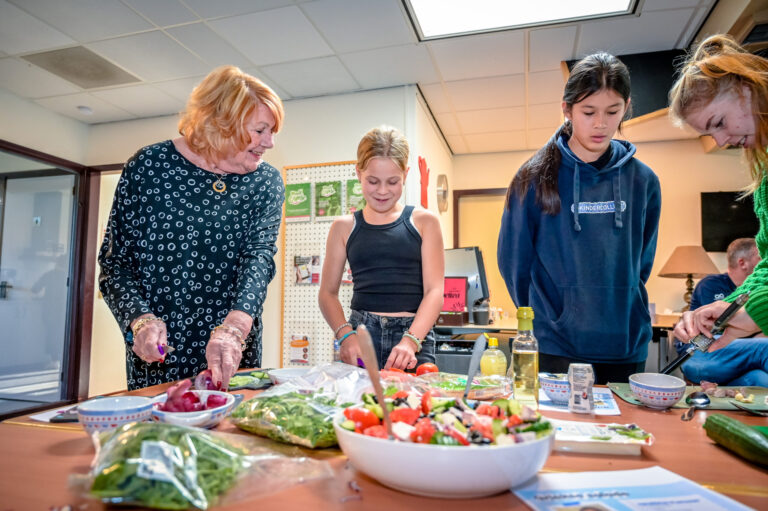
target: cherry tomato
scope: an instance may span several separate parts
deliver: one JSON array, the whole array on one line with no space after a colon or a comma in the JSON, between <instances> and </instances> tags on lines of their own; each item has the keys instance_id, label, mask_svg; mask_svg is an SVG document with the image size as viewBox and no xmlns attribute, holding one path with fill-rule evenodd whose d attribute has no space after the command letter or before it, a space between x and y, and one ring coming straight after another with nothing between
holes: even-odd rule
<instances>
[{"instance_id":1,"label":"cherry tomato","mask_svg":"<svg viewBox=\"0 0 768 511\"><path fill-rule=\"evenodd\" d=\"M416 443L421 443L428 444L436 431L429 418L422 418L416 422L415 428L411 433L411 440Z\"/></svg>"},{"instance_id":2,"label":"cherry tomato","mask_svg":"<svg viewBox=\"0 0 768 511\"><path fill-rule=\"evenodd\" d=\"M511 428L512 427L519 425L523 423L523 420L517 415L512 415L510 416L508 421L507 426Z\"/></svg>"},{"instance_id":3,"label":"cherry tomato","mask_svg":"<svg viewBox=\"0 0 768 511\"><path fill-rule=\"evenodd\" d=\"M413 409L405 407L394 409L389 415L392 422L403 422L408 424L413 425L419 417L421 413L420 410Z\"/></svg>"},{"instance_id":4,"label":"cherry tomato","mask_svg":"<svg viewBox=\"0 0 768 511\"><path fill-rule=\"evenodd\" d=\"M401 399L407 399L409 395L407 391L401 390L399 391L398 391L390 397L394 400L395 399L403 398Z\"/></svg>"},{"instance_id":5,"label":"cherry tomato","mask_svg":"<svg viewBox=\"0 0 768 511\"><path fill-rule=\"evenodd\" d=\"M422 411L425 415L430 413L432 406L432 401L433 391L428 389L422 396L421 403Z\"/></svg>"},{"instance_id":6,"label":"cherry tomato","mask_svg":"<svg viewBox=\"0 0 768 511\"><path fill-rule=\"evenodd\" d=\"M355 432L363 432L368 428L372 426L380 425L381 423L379 419L374 413L367 409L363 408L348 408L344 410L344 416L355 423Z\"/></svg>"},{"instance_id":7,"label":"cherry tomato","mask_svg":"<svg viewBox=\"0 0 768 511\"><path fill-rule=\"evenodd\" d=\"M416 372L416 376L420 376L426 373L435 372L439 372L438 368L435 364L431 363L423 363L417 367Z\"/></svg>"},{"instance_id":8,"label":"cherry tomato","mask_svg":"<svg viewBox=\"0 0 768 511\"><path fill-rule=\"evenodd\" d=\"M501 414L500 407L483 403L478 406L476 410L478 415L484 415L489 416L493 418L500 418Z\"/></svg>"},{"instance_id":9,"label":"cherry tomato","mask_svg":"<svg viewBox=\"0 0 768 511\"><path fill-rule=\"evenodd\" d=\"M394 372L403 373L405 373L405 371L401 369L393 367L391 367L387 370Z\"/></svg>"},{"instance_id":10,"label":"cherry tomato","mask_svg":"<svg viewBox=\"0 0 768 511\"><path fill-rule=\"evenodd\" d=\"M384 425L375 425L364 429L363 434L369 436L387 439L388 437L386 429Z\"/></svg>"}]
</instances>

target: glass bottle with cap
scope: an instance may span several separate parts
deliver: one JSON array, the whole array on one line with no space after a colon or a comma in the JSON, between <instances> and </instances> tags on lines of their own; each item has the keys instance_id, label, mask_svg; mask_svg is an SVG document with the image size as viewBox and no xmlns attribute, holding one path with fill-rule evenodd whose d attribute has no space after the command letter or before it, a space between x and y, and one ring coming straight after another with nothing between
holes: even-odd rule
<instances>
[{"instance_id":1,"label":"glass bottle with cap","mask_svg":"<svg viewBox=\"0 0 768 511\"><path fill-rule=\"evenodd\" d=\"M494 337L488 337L488 348L484 351L480 361L480 366L481 374L485 376L494 375L504 376L507 368L507 359L505 355L498 347L498 339Z\"/></svg>"},{"instance_id":2,"label":"glass bottle with cap","mask_svg":"<svg viewBox=\"0 0 768 511\"><path fill-rule=\"evenodd\" d=\"M530 406L538 407L538 390L539 386L538 375L538 343L533 333L533 321L534 315L532 307L521 307L517 309L518 333L512 342L511 351L512 362L509 369L508 375L514 382L514 398L519 401Z\"/></svg>"}]
</instances>

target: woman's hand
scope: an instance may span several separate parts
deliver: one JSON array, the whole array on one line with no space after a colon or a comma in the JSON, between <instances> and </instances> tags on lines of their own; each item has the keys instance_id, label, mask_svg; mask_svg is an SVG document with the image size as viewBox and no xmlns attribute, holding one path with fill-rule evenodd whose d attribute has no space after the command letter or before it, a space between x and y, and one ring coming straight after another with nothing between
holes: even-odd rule
<instances>
[{"instance_id":1,"label":"woman's hand","mask_svg":"<svg viewBox=\"0 0 768 511\"><path fill-rule=\"evenodd\" d=\"M403 337L400 342L392 350L383 369L388 369L393 368L405 370L414 368L417 363L417 359L415 355L415 346L414 341L407 337Z\"/></svg>"},{"instance_id":2,"label":"woman's hand","mask_svg":"<svg viewBox=\"0 0 768 511\"><path fill-rule=\"evenodd\" d=\"M212 332L206 348L206 355L207 365L210 370L213 383L225 391L228 386L229 381L239 367L242 356L241 344L237 335L230 331L223 329L217 329Z\"/></svg>"},{"instance_id":3,"label":"woman's hand","mask_svg":"<svg viewBox=\"0 0 768 511\"><path fill-rule=\"evenodd\" d=\"M717 319L731 304L724 301L717 301L692 311L685 312L672 333L683 342L687 342L700 333L712 338L711 329ZM737 312L729 321L727 327L721 336L709 347L709 352L715 351L726 346L735 339L749 336L759 331L757 325L743 309Z\"/></svg>"},{"instance_id":4,"label":"woman's hand","mask_svg":"<svg viewBox=\"0 0 768 511\"><path fill-rule=\"evenodd\" d=\"M347 364L358 366L358 359L362 359L362 354L359 345L357 334L356 333L348 336L342 343L340 349L340 355L341 361Z\"/></svg>"},{"instance_id":5,"label":"woman's hand","mask_svg":"<svg viewBox=\"0 0 768 511\"><path fill-rule=\"evenodd\" d=\"M165 323L161 320L157 319L144 324L134 336L132 351L142 360L147 363L162 362L165 360L165 355L161 353L159 347L167 344L167 332ZM132 326L142 319L153 316L153 314L146 314L137 318L133 321Z\"/></svg>"}]
</instances>

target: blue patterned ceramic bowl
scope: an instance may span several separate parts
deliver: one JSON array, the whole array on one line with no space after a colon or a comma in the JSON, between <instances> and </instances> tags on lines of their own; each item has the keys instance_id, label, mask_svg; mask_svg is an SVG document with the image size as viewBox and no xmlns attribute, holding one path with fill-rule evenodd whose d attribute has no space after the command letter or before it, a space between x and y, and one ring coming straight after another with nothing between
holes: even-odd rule
<instances>
[{"instance_id":1,"label":"blue patterned ceramic bowl","mask_svg":"<svg viewBox=\"0 0 768 511\"><path fill-rule=\"evenodd\" d=\"M657 373L637 373L630 376L629 381L631 390L640 401L647 406L653 408L662 409L670 407L674 405L681 399L685 392L686 384L682 379L673 376Z\"/></svg>"},{"instance_id":2,"label":"blue patterned ceramic bowl","mask_svg":"<svg viewBox=\"0 0 768 511\"><path fill-rule=\"evenodd\" d=\"M570 395L570 385L568 379L567 374L557 373L549 373L543 372L539 374L539 380L540 386L552 403L560 405L568 403Z\"/></svg>"},{"instance_id":3,"label":"blue patterned ceramic bowl","mask_svg":"<svg viewBox=\"0 0 768 511\"><path fill-rule=\"evenodd\" d=\"M152 398L137 396L116 396L89 400L79 405L77 409L78 420L89 434L109 430L131 422L140 422L150 418L152 411Z\"/></svg>"}]
</instances>

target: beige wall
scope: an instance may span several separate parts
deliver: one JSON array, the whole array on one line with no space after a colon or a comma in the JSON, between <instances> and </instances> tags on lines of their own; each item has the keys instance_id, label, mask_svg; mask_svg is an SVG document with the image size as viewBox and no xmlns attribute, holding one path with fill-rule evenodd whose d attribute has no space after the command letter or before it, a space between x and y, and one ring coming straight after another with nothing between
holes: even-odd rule
<instances>
[{"instance_id":1,"label":"beige wall","mask_svg":"<svg viewBox=\"0 0 768 511\"><path fill-rule=\"evenodd\" d=\"M636 157L651 167L659 176L662 193L662 208L656 257L652 274L647 286L651 301L656 303L657 312L662 314L665 310L678 311L683 307L684 280L680 279L659 278L656 274L677 245L700 244L700 191L730 191L739 189L748 183L748 174L743 165L739 151L732 150L704 153L698 139L663 142L650 142L638 143ZM520 165L528 159L533 152L522 152L455 156L454 161L456 189L466 189L506 187ZM713 260L722 271L727 267L723 253L710 253ZM486 258L486 265L493 264L494 258Z\"/></svg>"}]
</instances>

